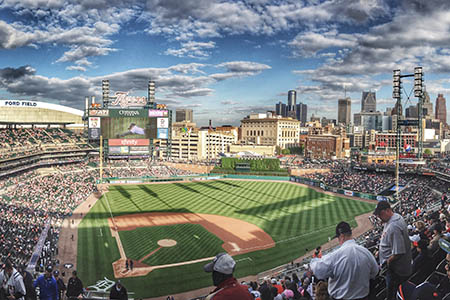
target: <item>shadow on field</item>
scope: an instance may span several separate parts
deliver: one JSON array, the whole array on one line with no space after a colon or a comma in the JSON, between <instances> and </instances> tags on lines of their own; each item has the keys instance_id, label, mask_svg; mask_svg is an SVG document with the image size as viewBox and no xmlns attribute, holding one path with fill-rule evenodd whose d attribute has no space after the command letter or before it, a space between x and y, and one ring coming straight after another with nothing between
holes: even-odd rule
<instances>
[{"instance_id":1,"label":"shadow on field","mask_svg":"<svg viewBox=\"0 0 450 300\"><path fill-rule=\"evenodd\" d=\"M197 193L201 194L200 193L200 192L190 187L185 184L178 183L174 183L174 185L178 187L186 190L190 192Z\"/></svg>"},{"instance_id":2,"label":"shadow on field","mask_svg":"<svg viewBox=\"0 0 450 300\"><path fill-rule=\"evenodd\" d=\"M146 186L144 185L139 185L138 187L146 193L154 198L158 199L161 202L168 207L172 209L173 207L168 202L163 200L164 199L159 198L158 194L153 191Z\"/></svg>"}]
</instances>

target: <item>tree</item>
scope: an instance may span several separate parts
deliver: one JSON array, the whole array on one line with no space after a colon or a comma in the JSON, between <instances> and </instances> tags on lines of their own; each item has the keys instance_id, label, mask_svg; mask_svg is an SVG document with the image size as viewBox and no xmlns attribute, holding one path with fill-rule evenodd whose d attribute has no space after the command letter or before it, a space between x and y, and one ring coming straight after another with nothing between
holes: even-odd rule
<instances>
[{"instance_id":1,"label":"tree","mask_svg":"<svg viewBox=\"0 0 450 300\"><path fill-rule=\"evenodd\" d=\"M284 155L289 155L291 153L290 150L291 149L284 149L280 152Z\"/></svg>"},{"instance_id":2,"label":"tree","mask_svg":"<svg viewBox=\"0 0 450 300\"><path fill-rule=\"evenodd\" d=\"M424 154L428 155L432 155L432 151L429 149L425 149L424 152Z\"/></svg>"}]
</instances>

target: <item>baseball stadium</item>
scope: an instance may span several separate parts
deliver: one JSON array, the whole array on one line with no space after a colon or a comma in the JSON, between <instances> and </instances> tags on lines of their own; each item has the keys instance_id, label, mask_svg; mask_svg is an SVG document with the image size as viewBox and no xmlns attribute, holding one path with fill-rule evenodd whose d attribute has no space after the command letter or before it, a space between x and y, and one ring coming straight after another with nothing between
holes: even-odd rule
<instances>
[{"instance_id":1,"label":"baseball stadium","mask_svg":"<svg viewBox=\"0 0 450 300\"><path fill-rule=\"evenodd\" d=\"M0 218L1 261L12 260L14 265L33 274L40 274L50 265L66 283L74 270L83 284L83 297L87 299L108 299L110 289L118 280L127 288L129 299L204 299L213 288L210 273L204 272L203 267L219 253L227 252L237 264L233 276L253 287L269 277L276 282L305 275L305 266L320 249L324 254L337 248L336 225L343 221L350 223L355 240L375 254L382 228L379 220L372 214L379 201L387 201L412 225L440 214L448 214L447 210L440 210L450 185L450 170L448 158L402 169L401 188L394 196L395 176L390 166L364 166L344 161L311 161L299 156L261 158L257 157L211 159L203 162L172 160L170 156L171 112L167 108L153 104L138 108L107 108L98 106L86 99L86 111L42 102L3 99L0 103L0 144ZM445 252L438 247L433 253L426 272L418 268L410 279L417 284L439 273L445 259ZM379 274L373 285L375 299L386 299L384 275ZM130 97L127 104L137 100Z\"/></svg>"}]
</instances>

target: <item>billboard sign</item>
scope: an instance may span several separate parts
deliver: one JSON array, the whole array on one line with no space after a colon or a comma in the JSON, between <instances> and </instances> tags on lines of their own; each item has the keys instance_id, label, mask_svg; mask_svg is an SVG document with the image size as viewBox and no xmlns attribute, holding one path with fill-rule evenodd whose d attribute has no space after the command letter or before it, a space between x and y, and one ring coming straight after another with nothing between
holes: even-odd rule
<instances>
[{"instance_id":1,"label":"billboard sign","mask_svg":"<svg viewBox=\"0 0 450 300\"><path fill-rule=\"evenodd\" d=\"M100 127L100 117L89 117L89 126L87 127L92 128L94 128L99 129Z\"/></svg>"},{"instance_id":2,"label":"billboard sign","mask_svg":"<svg viewBox=\"0 0 450 300\"><path fill-rule=\"evenodd\" d=\"M146 118L147 116L147 110L145 109L113 109L115 110L110 110L110 117L137 117Z\"/></svg>"},{"instance_id":3,"label":"billboard sign","mask_svg":"<svg viewBox=\"0 0 450 300\"><path fill-rule=\"evenodd\" d=\"M143 107L145 106L147 102L147 98L143 96L143 97L130 96L129 97L128 92L119 92L119 91L115 93L115 94L111 103L110 102L110 107L130 108L133 107Z\"/></svg>"},{"instance_id":4,"label":"billboard sign","mask_svg":"<svg viewBox=\"0 0 450 300\"><path fill-rule=\"evenodd\" d=\"M157 118L157 128L168 128L169 126L168 118Z\"/></svg>"},{"instance_id":5,"label":"billboard sign","mask_svg":"<svg viewBox=\"0 0 450 300\"><path fill-rule=\"evenodd\" d=\"M109 147L109 153L112 154L128 154L129 150L129 147L127 146L112 146L114 147Z\"/></svg>"},{"instance_id":6,"label":"billboard sign","mask_svg":"<svg viewBox=\"0 0 450 300\"><path fill-rule=\"evenodd\" d=\"M132 154L147 154L149 153L149 149L148 146L133 146L129 147L129 153Z\"/></svg>"},{"instance_id":7,"label":"billboard sign","mask_svg":"<svg viewBox=\"0 0 450 300\"><path fill-rule=\"evenodd\" d=\"M168 139L168 128L158 128L157 131L157 139Z\"/></svg>"},{"instance_id":8,"label":"billboard sign","mask_svg":"<svg viewBox=\"0 0 450 300\"><path fill-rule=\"evenodd\" d=\"M104 117L109 115L109 110L103 109L94 109L96 110L91 109L90 111L89 109L89 116L95 116Z\"/></svg>"},{"instance_id":9,"label":"billboard sign","mask_svg":"<svg viewBox=\"0 0 450 300\"><path fill-rule=\"evenodd\" d=\"M168 115L168 110L161 110L155 109L151 109L147 112L149 113L148 116L151 117L167 117Z\"/></svg>"},{"instance_id":10,"label":"billboard sign","mask_svg":"<svg viewBox=\"0 0 450 300\"><path fill-rule=\"evenodd\" d=\"M108 145L111 146L148 146L151 144L150 143L149 139L109 139L108 141Z\"/></svg>"}]
</instances>

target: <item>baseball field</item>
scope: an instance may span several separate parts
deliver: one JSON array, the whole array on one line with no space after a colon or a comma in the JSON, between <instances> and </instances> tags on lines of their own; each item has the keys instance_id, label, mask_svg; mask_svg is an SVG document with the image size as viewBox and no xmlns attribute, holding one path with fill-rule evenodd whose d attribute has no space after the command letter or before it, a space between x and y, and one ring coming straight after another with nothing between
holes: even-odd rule
<instances>
[{"instance_id":1,"label":"baseball field","mask_svg":"<svg viewBox=\"0 0 450 300\"><path fill-rule=\"evenodd\" d=\"M173 294L212 285L210 274L203 273L202 266L219 252L228 251L237 261L235 276L240 277L256 274L294 260L314 248L328 241L334 234L335 225L342 220L350 222L352 226L357 226L354 217L373 210L374 204L317 192L309 188L287 182L217 180L180 183L110 186L109 191L94 205L83 219L78 229L78 252L77 263L80 276L86 287L104 278L120 278L129 291L135 292L135 298L148 298ZM125 261L133 261L133 270L126 268Z\"/></svg>"}]
</instances>

